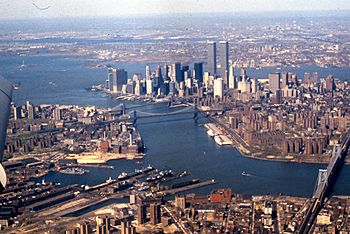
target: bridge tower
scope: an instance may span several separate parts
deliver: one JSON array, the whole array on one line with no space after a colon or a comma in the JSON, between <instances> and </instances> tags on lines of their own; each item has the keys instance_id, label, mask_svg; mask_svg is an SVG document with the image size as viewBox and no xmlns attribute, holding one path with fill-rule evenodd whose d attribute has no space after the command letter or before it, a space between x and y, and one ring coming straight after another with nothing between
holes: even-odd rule
<instances>
[{"instance_id":1,"label":"bridge tower","mask_svg":"<svg viewBox=\"0 0 350 234\"><path fill-rule=\"evenodd\" d=\"M320 184L325 183L326 186L328 183L327 178L328 180L328 173L326 169L319 169L318 177L317 182L317 186L322 185Z\"/></svg>"},{"instance_id":2,"label":"bridge tower","mask_svg":"<svg viewBox=\"0 0 350 234\"><path fill-rule=\"evenodd\" d=\"M133 119L133 126L136 126L137 118L137 112L135 109L133 112L133 117L132 115Z\"/></svg>"},{"instance_id":3,"label":"bridge tower","mask_svg":"<svg viewBox=\"0 0 350 234\"><path fill-rule=\"evenodd\" d=\"M173 97L170 97L170 99L168 103L168 107L172 107L173 103Z\"/></svg>"},{"instance_id":4,"label":"bridge tower","mask_svg":"<svg viewBox=\"0 0 350 234\"><path fill-rule=\"evenodd\" d=\"M194 108L194 114L193 118L195 121L196 122L197 122L199 118L198 115L199 111L198 108L197 103L195 103Z\"/></svg>"},{"instance_id":5,"label":"bridge tower","mask_svg":"<svg viewBox=\"0 0 350 234\"><path fill-rule=\"evenodd\" d=\"M322 195L324 191L324 187L325 189L328 185L328 173L327 169L319 169L319 171L317 181L313 195L313 198L317 198L317 199L321 198Z\"/></svg>"},{"instance_id":6,"label":"bridge tower","mask_svg":"<svg viewBox=\"0 0 350 234\"><path fill-rule=\"evenodd\" d=\"M121 106L122 115L125 115L126 111L126 108L124 103L122 103Z\"/></svg>"}]
</instances>

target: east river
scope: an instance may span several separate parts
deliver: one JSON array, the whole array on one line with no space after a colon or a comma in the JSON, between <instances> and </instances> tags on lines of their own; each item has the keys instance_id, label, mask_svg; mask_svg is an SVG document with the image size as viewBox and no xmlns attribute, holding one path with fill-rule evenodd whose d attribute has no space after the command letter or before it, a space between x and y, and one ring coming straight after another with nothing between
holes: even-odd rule
<instances>
[{"instance_id":1,"label":"east river","mask_svg":"<svg viewBox=\"0 0 350 234\"><path fill-rule=\"evenodd\" d=\"M115 177L123 171L130 172L137 168L150 164L158 168L170 168L176 171L189 170L191 178L208 179L214 178L219 182L215 185L195 190L197 192L209 192L216 187L231 187L234 193L257 194L280 194L300 196L311 196L313 191L319 168L323 168L327 165L287 163L255 160L242 157L233 147L223 147L216 145L213 139L206 135L206 131L202 126L207 120L203 118L197 124L193 120L191 114L175 116L138 120L138 128L144 140L147 150L146 156L142 161L142 166L135 161L119 160L107 162L115 169L95 168L89 168L90 172L83 175L67 175L59 173L50 173L42 178L48 181L55 181L64 184L76 183L93 185L104 181L109 177ZM107 76L106 69L88 67L87 62L74 59L70 56L51 55L39 56L16 56L0 57L0 74L11 81L20 83L20 88L15 90L13 99L16 104L21 104L28 100L36 104L51 103L58 104L95 105L103 107L112 107L122 103L102 93L94 93L88 92L84 89L94 84L103 83ZM305 71L312 72L317 70L321 77L331 74L340 79L347 79L350 72L350 68L328 69L321 69L314 67L305 67L291 70L297 72L299 79ZM334 189L334 194L345 195L350 195L350 166L345 166L340 175ZM144 72L144 64L119 64L120 67L125 67L131 76L134 72ZM165 104L157 104L142 107L141 110L149 112L162 112L169 111ZM262 77L272 70L266 69L258 71L249 70L248 75ZM248 172L252 176L241 176L242 171ZM24 60L26 67L21 70L20 67Z\"/></svg>"}]
</instances>

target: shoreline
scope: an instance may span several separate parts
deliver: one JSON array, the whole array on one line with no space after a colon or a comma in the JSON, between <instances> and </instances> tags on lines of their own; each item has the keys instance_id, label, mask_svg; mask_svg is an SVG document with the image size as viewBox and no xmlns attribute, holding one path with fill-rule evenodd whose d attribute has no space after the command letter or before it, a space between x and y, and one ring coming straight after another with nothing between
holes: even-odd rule
<instances>
[{"instance_id":1,"label":"shoreline","mask_svg":"<svg viewBox=\"0 0 350 234\"><path fill-rule=\"evenodd\" d=\"M260 156L255 156L248 148L237 142L237 140L233 137L231 133L227 132L227 129L223 129L223 128L227 128L227 126L222 126L226 124L220 122L217 120L211 117L209 117L210 122L220 129L224 134L227 137L233 142L229 145L225 145L234 148L240 155L246 158L257 160L276 162L290 163L307 164L317 164L326 165L329 163L330 159L328 159L328 158L323 161L319 161L320 158L315 159L311 158L295 158L297 157L291 155L285 156L272 155ZM345 159L344 164L346 165L350 165L350 160ZM260 154L258 155L263 155L264 153L265 152L261 151L256 153ZM241 139L239 140L245 141L237 134L235 135ZM204 128L209 129L204 125L203 124ZM305 157L307 156L302 156Z\"/></svg>"},{"instance_id":2,"label":"shoreline","mask_svg":"<svg viewBox=\"0 0 350 234\"><path fill-rule=\"evenodd\" d=\"M91 152L87 152L89 153L75 154L68 155L67 154L66 159L76 159L78 164L104 164L111 160L118 160L123 159L130 160L141 159L146 155L142 153L135 154L137 153L118 154L112 153Z\"/></svg>"}]
</instances>

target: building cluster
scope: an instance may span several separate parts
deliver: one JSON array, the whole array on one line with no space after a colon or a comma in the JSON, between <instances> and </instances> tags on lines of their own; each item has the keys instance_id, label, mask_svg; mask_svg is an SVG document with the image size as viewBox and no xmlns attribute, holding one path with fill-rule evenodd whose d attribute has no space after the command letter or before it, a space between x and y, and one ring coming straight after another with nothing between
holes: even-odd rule
<instances>
[{"instance_id":1,"label":"building cluster","mask_svg":"<svg viewBox=\"0 0 350 234\"><path fill-rule=\"evenodd\" d=\"M108 77L105 86L108 91L113 93L117 92L133 94L137 96L145 95L151 97L157 96L158 97L173 96L180 97L197 96L202 97L209 96L223 98L224 94L224 89L229 87L229 83L228 79L230 71L229 68L229 45L227 41L221 41L219 44L219 48L217 51L216 42L208 42L208 71L204 72L203 62L198 62L193 64L193 70L188 66L183 65L179 62L173 63L170 65L164 63L163 70L161 65L157 66L155 71L151 71L151 67L147 64L144 78L141 74L134 74L132 78L128 78L127 73L124 69L116 68L108 68Z\"/></svg>"},{"instance_id":2,"label":"building cluster","mask_svg":"<svg viewBox=\"0 0 350 234\"><path fill-rule=\"evenodd\" d=\"M230 126L250 147L249 151L254 153L261 152L273 154L282 152L283 155L322 155L328 152L330 146L339 143L341 136L350 126L349 109L347 105L350 89L347 81L336 80L332 75L321 79L316 71L312 74L306 72L301 80L295 73L287 72L280 72L270 73L266 79L260 79L249 77L245 69L241 69L239 75L235 75L235 68L229 57L229 45L227 41L216 42L210 41L207 45L207 71L203 67L203 63L194 63L193 72L187 66L183 66L179 63L174 63L169 66L165 63L163 71L161 65L157 66L156 71L152 72L150 66L146 66L145 78L140 74L135 74L132 78L128 78L125 70L109 68L109 75L105 85L108 91L134 94L138 96L143 95L150 97L165 97L178 98L187 97L202 108L226 108L230 110L226 115L226 121Z\"/></svg>"},{"instance_id":3,"label":"building cluster","mask_svg":"<svg viewBox=\"0 0 350 234\"><path fill-rule=\"evenodd\" d=\"M321 155L329 150L331 146L340 142L342 136L350 127L350 121L349 108L346 104L349 100L348 96L350 91L349 82L336 80L331 75L324 79L319 79L317 72L313 73L312 78L309 73L305 73L304 80L299 80L294 73L271 73L267 80L258 80L254 82L245 76L245 72L241 70L241 75L239 79L248 81L248 89L243 88L238 84L237 88L228 91L222 105L229 106L231 110L226 113L225 120L230 126L245 142L251 146L250 152L256 152L261 151L273 154L296 155Z\"/></svg>"},{"instance_id":4,"label":"building cluster","mask_svg":"<svg viewBox=\"0 0 350 234\"><path fill-rule=\"evenodd\" d=\"M72 106L44 105L36 106L27 101L27 104L22 106L13 106L8 128L8 136L6 147L7 154L20 154L34 152L62 151L66 152L99 151L103 153L115 153L119 154L126 153L141 153L143 150L143 143L140 135L132 123L125 122L112 122L117 118L115 114L108 112L107 110L99 109L93 106L82 107ZM29 135L29 137L21 137L24 135Z\"/></svg>"},{"instance_id":5,"label":"building cluster","mask_svg":"<svg viewBox=\"0 0 350 234\"><path fill-rule=\"evenodd\" d=\"M303 198L280 196L250 196L237 194L233 195L230 189L219 189L214 191L209 195L204 195L192 194L176 196L173 202L173 212L181 224L190 231L200 233L284 233L295 233L301 223L307 202L307 199ZM349 223L347 217L349 213L348 205L349 199L335 197L330 199L317 217L314 229L315 233L347 233L349 230Z\"/></svg>"}]
</instances>

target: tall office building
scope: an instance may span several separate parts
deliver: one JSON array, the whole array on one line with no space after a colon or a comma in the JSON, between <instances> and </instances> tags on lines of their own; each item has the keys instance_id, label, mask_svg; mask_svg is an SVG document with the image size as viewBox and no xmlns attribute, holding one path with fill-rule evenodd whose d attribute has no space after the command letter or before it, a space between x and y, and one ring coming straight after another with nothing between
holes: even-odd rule
<instances>
[{"instance_id":1,"label":"tall office building","mask_svg":"<svg viewBox=\"0 0 350 234\"><path fill-rule=\"evenodd\" d=\"M316 83L318 82L318 74L319 73L315 72L313 74L313 82Z\"/></svg>"},{"instance_id":2,"label":"tall office building","mask_svg":"<svg viewBox=\"0 0 350 234\"><path fill-rule=\"evenodd\" d=\"M108 77L106 83L106 87L109 91L113 91L113 68L108 68Z\"/></svg>"},{"instance_id":3,"label":"tall office building","mask_svg":"<svg viewBox=\"0 0 350 234\"><path fill-rule=\"evenodd\" d=\"M132 81L136 82L137 81L141 81L142 79L142 74L138 73L135 73L133 76Z\"/></svg>"},{"instance_id":4,"label":"tall office building","mask_svg":"<svg viewBox=\"0 0 350 234\"><path fill-rule=\"evenodd\" d=\"M212 75L216 76L217 72L216 53L216 42L208 42L208 72Z\"/></svg>"},{"instance_id":5,"label":"tall office building","mask_svg":"<svg viewBox=\"0 0 350 234\"><path fill-rule=\"evenodd\" d=\"M164 64L164 67L163 74L164 72L163 76L165 81L166 81L170 79L169 76L170 78L169 73L169 66L166 64Z\"/></svg>"},{"instance_id":6,"label":"tall office building","mask_svg":"<svg viewBox=\"0 0 350 234\"><path fill-rule=\"evenodd\" d=\"M304 82L302 83L309 84L310 82L310 73L306 72L304 74Z\"/></svg>"},{"instance_id":7,"label":"tall office building","mask_svg":"<svg viewBox=\"0 0 350 234\"><path fill-rule=\"evenodd\" d=\"M173 82L177 82L178 83L182 81L183 81L182 69L181 68L181 63L177 62L178 63L173 63L171 68L171 72L172 74L171 79Z\"/></svg>"},{"instance_id":8,"label":"tall office building","mask_svg":"<svg viewBox=\"0 0 350 234\"><path fill-rule=\"evenodd\" d=\"M192 78L191 75L191 69L190 71L189 66L182 66L182 74L181 72L182 77L182 81L187 81L185 80L190 79Z\"/></svg>"},{"instance_id":9,"label":"tall office building","mask_svg":"<svg viewBox=\"0 0 350 234\"><path fill-rule=\"evenodd\" d=\"M219 53L218 60L219 70L218 75L223 78L223 81L226 86L228 85L229 69L229 45L227 41L220 41L219 44Z\"/></svg>"},{"instance_id":10,"label":"tall office building","mask_svg":"<svg viewBox=\"0 0 350 234\"><path fill-rule=\"evenodd\" d=\"M234 89L237 88L237 82L234 75L234 66L235 65L231 64L230 67L229 77L228 86L230 89Z\"/></svg>"},{"instance_id":11,"label":"tall office building","mask_svg":"<svg viewBox=\"0 0 350 234\"><path fill-rule=\"evenodd\" d=\"M162 66L158 65L156 71L156 75L155 73L156 78L160 79L164 79L163 78L161 67Z\"/></svg>"},{"instance_id":12,"label":"tall office building","mask_svg":"<svg viewBox=\"0 0 350 234\"><path fill-rule=\"evenodd\" d=\"M53 111L53 118L54 120L59 121L61 120L61 109L57 106L56 106Z\"/></svg>"},{"instance_id":13,"label":"tall office building","mask_svg":"<svg viewBox=\"0 0 350 234\"><path fill-rule=\"evenodd\" d=\"M203 63L199 62L201 63L194 63L194 77L197 81L202 83L203 81Z\"/></svg>"},{"instance_id":14,"label":"tall office building","mask_svg":"<svg viewBox=\"0 0 350 234\"><path fill-rule=\"evenodd\" d=\"M251 91L252 93L256 93L258 90L258 83L257 78L253 78L252 82L251 83Z\"/></svg>"},{"instance_id":15,"label":"tall office building","mask_svg":"<svg viewBox=\"0 0 350 234\"><path fill-rule=\"evenodd\" d=\"M282 72L281 76L282 84L281 82L281 87L282 89L289 86L287 85L289 84L288 81L288 73L286 72Z\"/></svg>"},{"instance_id":16,"label":"tall office building","mask_svg":"<svg viewBox=\"0 0 350 234\"><path fill-rule=\"evenodd\" d=\"M35 118L35 113L34 106L28 101L27 100L26 106L28 117L28 119L32 119L31 120Z\"/></svg>"},{"instance_id":17,"label":"tall office building","mask_svg":"<svg viewBox=\"0 0 350 234\"><path fill-rule=\"evenodd\" d=\"M329 75L326 79L326 88L328 91L332 91L335 90L335 84L334 77L331 75Z\"/></svg>"},{"instance_id":18,"label":"tall office building","mask_svg":"<svg viewBox=\"0 0 350 234\"><path fill-rule=\"evenodd\" d=\"M155 225L161 222L161 211L160 204L158 203L152 203L150 206L150 220L151 224Z\"/></svg>"},{"instance_id":19,"label":"tall office building","mask_svg":"<svg viewBox=\"0 0 350 234\"><path fill-rule=\"evenodd\" d=\"M108 81L109 86L109 90L115 92L121 91L122 85L127 83L127 72L123 69L119 69L109 68L108 71L108 77L109 83Z\"/></svg>"},{"instance_id":20,"label":"tall office building","mask_svg":"<svg viewBox=\"0 0 350 234\"><path fill-rule=\"evenodd\" d=\"M152 95L153 93L153 83L152 79L148 78L150 79L146 79L146 94L148 95Z\"/></svg>"},{"instance_id":21,"label":"tall office building","mask_svg":"<svg viewBox=\"0 0 350 234\"><path fill-rule=\"evenodd\" d=\"M22 110L21 107L18 107L14 105L13 108L14 120L16 120L21 119L22 115L21 114Z\"/></svg>"},{"instance_id":22,"label":"tall office building","mask_svg":"<svg viewBox=\"0 0 350 234\"><path fill-rule=\"evenodd\" d=\"M214 97L218 97L223 98L223 88L224 90L223 84L224 86L223 82L223 79L222 78L218 78L214 80Z\"/></svg>"},{"instance_id":23,"label":"tall office building","mask_svg":"<svg viewBox=\"0 0 350 234\"><path fill-rule=\"evenodd\" d=\"M138 96L141 96L142 94L142 85L140 80L137 80L135 83L134 94Z\"/></svg>"},{"instance_id":24,"label":"tall office building","mask_svg":"<svg viewBox=\"0 0 350 234\"><path fill-rule=\"evenodd\" d=\"M269 73L268 77L269 79L269 89L273 92L271 93L275 93L278 90L280 89L280 73Z\"/></svg>"},{"instance_id":25,"label":"tall office building","mask_svg":"<svg viewBox=\"0 0 350 234\"><path fill-rule=\"evenodd\" d=\"M299 86L299 84L297 76L295 73L291 73L291 80L294 85Z\"/></svg>"},{"instance_id":26,"label":"tall office building","mask_svg":"<svg viewBox=\"0 0 350 234\"><path fill-rule=\"evenodd\" d=\"M145 70L145 74L146 80L148 77L149 79L151 74L150 67L147 63Z\"/></svg>"}]
</instances>

